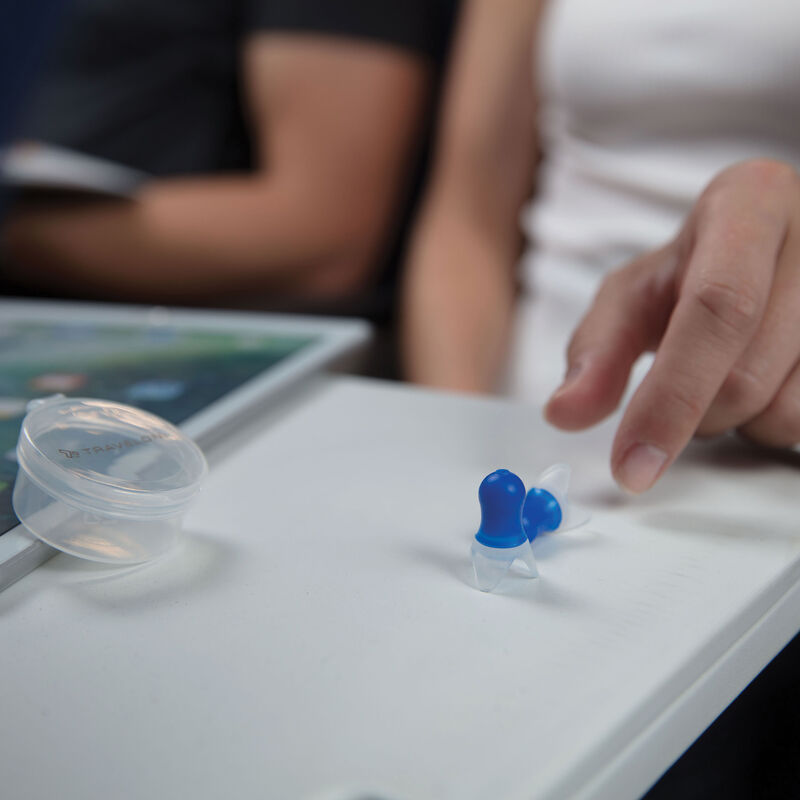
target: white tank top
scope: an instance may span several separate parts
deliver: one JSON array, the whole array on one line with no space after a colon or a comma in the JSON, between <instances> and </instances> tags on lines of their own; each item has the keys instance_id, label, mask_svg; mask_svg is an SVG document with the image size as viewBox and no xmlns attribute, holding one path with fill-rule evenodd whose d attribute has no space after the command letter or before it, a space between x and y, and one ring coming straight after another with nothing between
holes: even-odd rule
<instances>
[{"instance_id":1,"label":"white tank top","mask_svg":"<svg viewBox=\"0 0 800 800\"><path fill-rule=\"evenodd\" d=\"M510 384L513 392L541 401L559 382L567 336L587 305L604 273L673 237L696 198L716 173L739 160L760 157L779 159L800 168L800 2L793 0L674 0L659 2L636 0L552 0L543 21L535 72L540 94L539 129L543 155L535 197L522 213L522 225L530 243L520 268L526 295L522 302ZM555 349L557 369L546 369L541 362L552 359Z\"/></svg>"}]
</instances>

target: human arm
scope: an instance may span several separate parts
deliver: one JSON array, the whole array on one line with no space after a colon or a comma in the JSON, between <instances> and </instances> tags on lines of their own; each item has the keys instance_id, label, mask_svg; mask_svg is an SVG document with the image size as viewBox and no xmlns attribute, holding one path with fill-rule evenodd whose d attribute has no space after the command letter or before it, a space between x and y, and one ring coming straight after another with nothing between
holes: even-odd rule
<instances>
[{"instance_id":1,"label":"human arm","mask_svg":"<svg viewBox=\"0 0 800 800\"><path fill-rule=\"evenodd\" d=\"M253 174L161 179L147 185L133 204L100 202L20 211L10 219L4 234L9 253L23 281L43 284L55 291L83 287L115 296L158 300L201 299L256 290L324 297L351 290L367 281L403 187L408 161L418 137L430 74L426 61L412 52L363 41L317 35L264 33L251 36L244 47L244 89L258 165Z\"/></svg>"},{"instance_id":2,"label":"human arm","mask_svg":"<svg viewBox=\"0 0 800 800\"><path fill-rule=\"evenodd\" d=\"M493 389L505 357L515 290L514 266L520 250L519 211L531 192L535 159L533 67L533 47L541 3L536 0L469 0L464 7L447 82L434 170L415 229L406 268L403 304L403 356L407 376L416 382L457 390L486 391Z\"/></svg>"},{"instance_id":3,"label":"human arm","mask_svg":"<svg viewBox=\"0 0 800 800\"><path fill-rule=\"evenodd\" d=\"M608 277L573 337L568 350L568 378L546 407L547 418L560 428L578 430L596 423L613 411L620 401L633 363L643 351L656 350L654 364L629 403L616 434L611 459L614 476L626 488L637 493L650 488L695 434L709 436L732 429L769 446L786 447L800 442L800 202L800 178L791 166L775 161L761 160L738 163L719 174L701 195L677 237L661 249L649 253Z\"/></svg>"}]
</instances>

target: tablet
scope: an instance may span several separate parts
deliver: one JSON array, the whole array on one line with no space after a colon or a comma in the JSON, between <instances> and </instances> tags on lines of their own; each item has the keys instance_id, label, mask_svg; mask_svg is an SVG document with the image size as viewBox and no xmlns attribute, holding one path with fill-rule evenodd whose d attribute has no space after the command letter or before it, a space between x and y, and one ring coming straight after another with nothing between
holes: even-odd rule
<instances>
[{"instance_id":1,"label":"tablet","mask_svg":"<svg viewBox=\"0 0 800 800\"><path fill-rule=\"evenodd\" d=\"M9 188L28 193L41 195L58 194L80 195L130 200L134 198L139 188L149 178L146 174L118 164L74 151L40 142L27 141L15 144L0 152L0 181Z\"/></svg>"},{"instance_id":2,"label":"tablet","mask_svg":"<svg viewBox=\"0 0 800 800\"><path fill-rule=\"evenodd\" d=\"M179 426L208 453L233 431L277 401L278 395L325 368L354 355L369 341L369 323L351 319L137 307L116 305L10 300L0 301L0 591L56 552L31 536L18 523L10 503L17 469L15 450L21 420L29 400L58 393L70 396L108 399L143 408Z\"/></svg>"}]
</instances>

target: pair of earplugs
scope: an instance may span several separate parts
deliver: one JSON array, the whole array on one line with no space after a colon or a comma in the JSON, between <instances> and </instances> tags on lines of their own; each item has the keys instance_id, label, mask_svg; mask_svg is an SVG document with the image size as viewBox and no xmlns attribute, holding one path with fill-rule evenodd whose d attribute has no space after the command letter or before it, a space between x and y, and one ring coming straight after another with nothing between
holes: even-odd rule
<instances>
[{"instance_id":1,"label":"pair of earplugs","mask_svg":"<svg viewBox=\"0 0 800 800\"><path fill-rule=\"evenodd\" d=\"M496 470L484 478L479 488L478 496L481 509L481 525L474 538L471 549L472 561L478 588L485 592L493 591L516 560L521 564L521 573L527 578L537 578L539 574L531 545L532 541L542 533L567 530L584 524L589 517L569 505L568 496L571 469L567 464L559 463L550 467L540 475L534 487L527 492L521 479L515 474L505 469Z\"/></svg>"}]
</instances>

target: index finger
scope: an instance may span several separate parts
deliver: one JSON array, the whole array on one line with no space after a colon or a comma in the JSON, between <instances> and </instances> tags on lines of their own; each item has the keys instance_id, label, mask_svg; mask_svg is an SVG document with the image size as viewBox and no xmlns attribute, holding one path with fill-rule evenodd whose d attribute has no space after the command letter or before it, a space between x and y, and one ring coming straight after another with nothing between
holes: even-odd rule
<instances>
[{"instance_id":1,"label":"index finger","mask_svg":"<svg viewBox=\"0 0 800 800\"><path fill-rule=\"evenodd\" d=\"M755 334L765 311L783 233L775 221L755 222L745 207L732 217L722 214L697 227L696 240L689 253L676 304L650 371L631 400L618 429L612 452L612 470L618 482L633 493L649 489L690 440L734 364Z\"/></svg>"}]
</instances>

